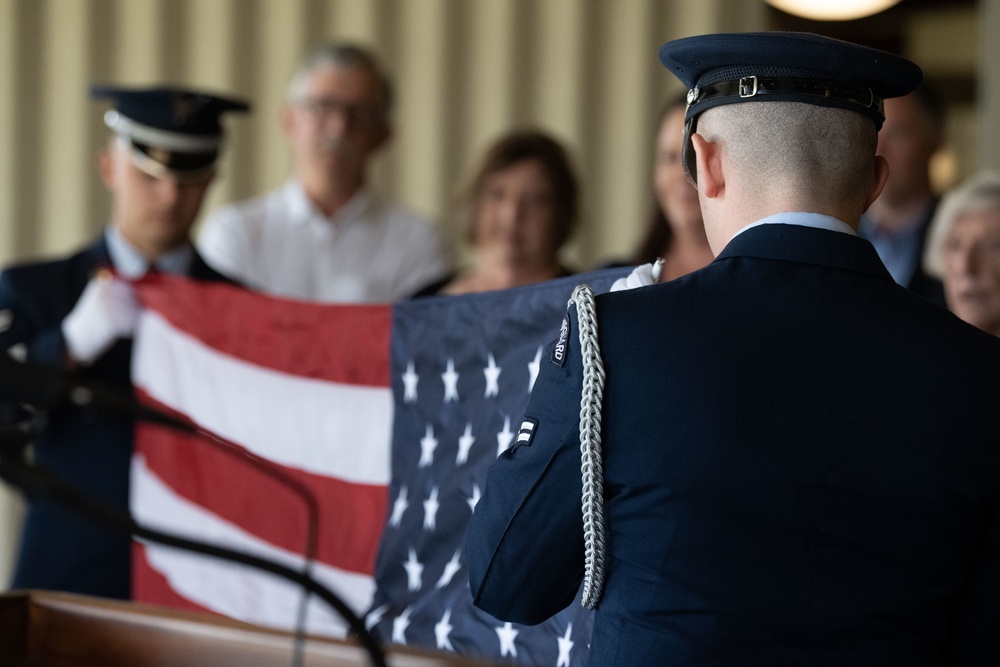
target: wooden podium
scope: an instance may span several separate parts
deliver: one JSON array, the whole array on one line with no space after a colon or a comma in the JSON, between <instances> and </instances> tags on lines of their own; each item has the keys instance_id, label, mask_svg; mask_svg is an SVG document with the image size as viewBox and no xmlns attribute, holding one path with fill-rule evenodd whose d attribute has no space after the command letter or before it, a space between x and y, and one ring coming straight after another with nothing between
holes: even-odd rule
<instances>
[{"instance_id":1,"label":"wooden podium","mask_svg":"<svg viewBox=\"0 0 1000 667\"><path fill-rule=\"evenodd\" d=\"M117 667L199 667L285 667L292 663L292 635L217 616L61 593L26 591L0 595L0 667L84 667L88 666ZM362 647L352 642L310 637L303 650L303 665L310 667L349 667L371 665ZM489 667L488 663L440 653L388 646L386 650L388 664L394 667Z\"/></svg>"}]
</instances>

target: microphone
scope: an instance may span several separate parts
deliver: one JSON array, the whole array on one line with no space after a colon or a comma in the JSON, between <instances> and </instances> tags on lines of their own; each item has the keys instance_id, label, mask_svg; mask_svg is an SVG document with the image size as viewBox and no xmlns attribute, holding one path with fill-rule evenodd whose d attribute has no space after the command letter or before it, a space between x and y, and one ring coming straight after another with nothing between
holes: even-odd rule
<instances>
[{"instance_id":1,"label":"microphone","mask_svg":"<svg viewBox=\"0 0 1000 667\"><path fill-rule=\"evenodd\" d=\"M309 488L268 461L239 448L207 430L158 410L144 405L128 392L81 376L75 373L36 364L16 362L0 352L0 477L27 492L51 499L87 518L114 530L156 543L250 566L297 583L305 592L318 596L343 618L376 667L386 667L384 654L359 617L334 593L312 578L311 572L317 546L318 520L318 502ZM306 502L309 528L305 553L306 567L301 572L254 555L161 531L139 524L128 514L110 507L75 490L47 471L31 465L24 458L25 449L32 439L31 411L23 409L25 405L42 412L65 406L95 410L129 419L162 425L198 437L203 441L250 464L289 488ZM296 630L297 653L304 638L304 624ZM304 598L299 621L303 624L306 608Z\"/></svg>"},{"instance_id":2,"label":"microphone","mask_svg":"<svg viewBox=\"0 0 1000 667\"><path fill-rule=\"evenodd\" d=\"M89 496L64 483L48 471L30 464L23 457L23 446L28 435L25 431L0 428L0 477L25 492L50 499L83 517L116 531L170 547L249 566L296 583L311 594L315 594L345 619L358 642L365 651L374 667L387 667L386 659L381 647L367 629L362 619L335 593L312 577L308 571L301 572L264 557L155 529L139 523L130 515ZM297 632L295 641L300 642L305 637Z\"/></svg>"},{"instance_id":3,"label":"microphone","mask_svg":"<svg viewBox=\"0 0 1000 667\"><path fill-rule=\"evenodd\" d=\"M21 363L0 353L0 405L26 404L41 410L70 406L82 409L90 409L117 416L167 426L186 433L196 433L196 428L187 422L140 403L132 394L116 387L83 377L77 373L32 363Z\"/></svg>"}]
</instances>

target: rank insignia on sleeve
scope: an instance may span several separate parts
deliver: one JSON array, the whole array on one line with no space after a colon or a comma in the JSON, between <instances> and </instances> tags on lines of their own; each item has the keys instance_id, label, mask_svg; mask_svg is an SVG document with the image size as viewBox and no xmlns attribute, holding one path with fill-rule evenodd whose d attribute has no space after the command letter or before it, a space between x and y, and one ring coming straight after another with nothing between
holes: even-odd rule
<instances>
[{"instance_id":1,"label":"rank insignia on sleeve","mask_svg":"<svg viewBox=\"0 0 1000 667\"><path fill-rule=\"evenodd\" d=\"M538 424L538 420L531 418L525 418L523 421L517 434L515 444L518 445L530 446L534 437Z\"/></svg>"},{"instance_id":2,"label":"rank insignia on sleeve","mask_svg":"<svg viewBox=\"0 0 1000 667\"><path fill-rule=\"evenodd\" d=\"M551 362L559 366L564 367L568 351L568 343L570 331L570 321L568 312L564 317L561 326L558 339L552 351Z\"/></svg>"}]
</instances>

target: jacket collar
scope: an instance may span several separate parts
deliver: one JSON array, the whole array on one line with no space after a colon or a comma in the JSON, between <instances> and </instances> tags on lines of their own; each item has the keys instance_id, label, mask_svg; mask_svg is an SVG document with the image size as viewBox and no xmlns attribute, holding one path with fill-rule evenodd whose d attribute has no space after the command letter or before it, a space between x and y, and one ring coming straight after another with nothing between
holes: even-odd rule
<instances>
[{"instance_id":1,"label":"jacket collar","mask_svg":"<svg viewBox=\"0 0 1000 667\"><path fill-rule=\"evenodd\" d=\"M111 269L114 265L108 247L106 235L102 233L94 242L83 251L85 261L83 265L87 267L87 273L80 281L85 284L93 274L96 269L104 267ZM183 275L199 280L228 282L238 284L227 276L218 272L208 265L196 250L192 248L190 265Z\"/></svg>"},{"instance_id":2,"label":"jacket collar","mask_svg":"<svg viewBox=\"0 0 1000 667\"><path fill-rule=\"evenodd\" d=\"M716 262L735 257L753 257L811 264L865 273L892 281L891 276L879 258L873 246L867 241L850 234L792 224L764 224L747 229L736 235L716 258Z\"/></svg>"}]
</instances>

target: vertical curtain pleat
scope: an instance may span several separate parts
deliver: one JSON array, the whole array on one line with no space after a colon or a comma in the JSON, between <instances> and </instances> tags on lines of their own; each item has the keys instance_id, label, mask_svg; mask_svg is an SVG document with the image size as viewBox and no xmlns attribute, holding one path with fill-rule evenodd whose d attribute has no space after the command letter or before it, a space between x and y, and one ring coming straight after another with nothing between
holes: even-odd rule
<instances>
[{"instance_id":1,"label":"vertical curtain pleat","mask_svg":"<svg viewBox=\"0 0 1000 667\"><path fill-rule=\"evenodd\" d=\"M997 66L1000 61L1000 40L996 39L1000 31L1000 0L979 0L979 71L977 79L979 96L977 127L975 164L977 168L1000 169L1000 90L1000 73Z\"/></svg>"}]
</instances>

